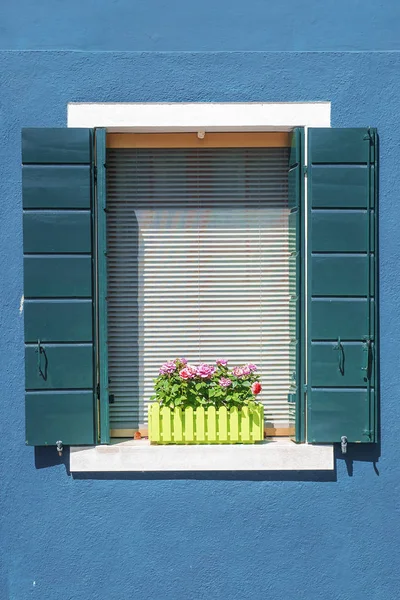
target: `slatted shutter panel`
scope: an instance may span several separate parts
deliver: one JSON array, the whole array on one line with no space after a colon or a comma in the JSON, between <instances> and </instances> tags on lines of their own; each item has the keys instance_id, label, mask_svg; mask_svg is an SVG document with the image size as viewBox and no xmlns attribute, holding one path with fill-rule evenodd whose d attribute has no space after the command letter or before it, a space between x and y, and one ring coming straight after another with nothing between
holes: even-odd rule
<instances>
[{"instance_id":1,"label":"slatted shutter panel","mask_svg":"<svg viewBox=\"0 0 400 600\"><path fill-rule=\"evenodd\" d=\"M290 302L289 263L288 148L230 148L220 149L109 149L107 153L107 222L109 389L114 401L110 406L111 431L141 427L147 423L147 404L153 392L153 380L161 363L181 355L194 363L228 357L232 365L252 361L259 364L264 388L262 399L266 406L266 426L289 427L289 409L287 399L291 384L289 349L290 341L290 312L295 310L295 304Z\"/></svg>"},{"instance_id":2,"label":"slatted shutter panel","mask_svg":"<svg viewBox=\"0 0 400 600\"><path fill-rule=\"evenodd\" d=\"M289 159L289 207L290 211L289 218L289 273L290 311L290 367L291 385L288 397L289 403L289 416L291 425L294 430L297 441L304 441L304 410L303 393L304 378L303 374L304 366L304 358L301 351L301 316L303 308L302 283L304 276L302 269L304 263L301 261L302 247L302 197L304 177L303 169L304 153L304 132L302 128L296 128L293 133Z\"/></svg>"},{"instance_id":3,"label":"slatted shutter panel","mask_svg":"<svg viewBox=\"0 0 400 600\"><path fill-rule=\"evenodd\" d=\"M24 260L24 297L26 393L26 443L30 445L55 445L59 440L64 444L91 444L95 442L94 423L93 307L92 266L92 135L89 129L23 129L22 134L22 161Z\"/></svg>"},{"instance_id":4,"label":"slatted shutter panel","mask_svg":"<svg viewBox=\"0 0 400 600\"><path fill-rule=\"evenodd\" d=\"M308 354L308 441L313 442L339 442L344 435L349 442L373 442L377 440L377 368L378 356L376 291L377 287L377 135L375 130L361 129L310 129L308 141L309 168L308 173L308 318L309 325Z\"/></svg>"}]
</instances>

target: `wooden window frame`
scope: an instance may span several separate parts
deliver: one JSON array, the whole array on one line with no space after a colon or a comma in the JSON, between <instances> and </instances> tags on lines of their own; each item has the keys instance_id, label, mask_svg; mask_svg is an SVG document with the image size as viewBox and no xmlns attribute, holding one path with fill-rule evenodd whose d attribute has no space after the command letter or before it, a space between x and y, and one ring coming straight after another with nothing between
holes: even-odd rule
<instances>
[{"instance_id":1,"label":"wooden window frame","mask_svg":"<svg viewBox=\"0 0 400 600\"><path fill-rule=\"evenodd\" d=\"M292 132L278 132L229 132L207 133L203 132L165 133L106 133L106 149L129 149L136 148L140 149L153 148L167 149L192 148L286 148L290 147L292 139ZM131 438L138 439L149 436L147 428L125 428L123 429L110 429L110 438ZM295 435L295 427L264 427L264 437L290 437Z\"/></svg>"},{"instance_id":2,"label":"wooden window frame","mask_svg":"<svg viewBox=\"0 0 400 600\"><path fill-rule=\"evenodd\" d=\"M107 148L117 149L148 148L162 148L166 149L181 148L242 148L240 147L252 148L256 147L271 148L290 147L291 141L291 133L287 132L249 132L221 133L189 132L191 133L107 133L106 142Z\"/></svg>"}]
</instances>

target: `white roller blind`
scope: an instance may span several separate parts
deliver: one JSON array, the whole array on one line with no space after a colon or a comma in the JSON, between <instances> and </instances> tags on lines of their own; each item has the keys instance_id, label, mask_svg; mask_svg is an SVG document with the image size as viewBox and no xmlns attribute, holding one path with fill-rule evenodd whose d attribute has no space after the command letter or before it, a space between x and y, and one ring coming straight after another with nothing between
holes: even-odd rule
<instances>
[{"instance_id":1,"label":"white roller blind","mask_svg":"<svg viewBox=\"0 0 400 600\"><path fill-rule=\"evenodd\" d=\"M251 361L259 366L263 389L260 399L264 402L267 426L287 427L289 422L287 395L290 389L289 336L290 305L289 301L288 150L283 148L237 148L233 149L109 149L107 156L108 306L109 362L110 391L116 400L110 407L112 429L135 428L147 424L147 404L153 392L153 380L161 363L180 356L193 363L213 361L217 358L229 358L231 366Z\"/></svg>"}]
</instances>

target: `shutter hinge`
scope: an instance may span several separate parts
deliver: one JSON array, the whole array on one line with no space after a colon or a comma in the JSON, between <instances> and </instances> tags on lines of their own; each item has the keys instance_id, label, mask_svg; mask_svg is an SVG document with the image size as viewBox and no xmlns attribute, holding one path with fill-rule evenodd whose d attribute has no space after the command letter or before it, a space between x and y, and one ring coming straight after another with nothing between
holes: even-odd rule
<instances>
[{"instance_id":1,"label":"shutter hinge","mask_svg":"<svg viewBox=\"0 0 400 600\"><path fill-rule=\"evenodd\" d=\"M308 166L304 165L303 168L303 175L306 176L308 175Z\"/></svg>"},{"instance_id":2,"label":"shutter hinge","mask_svg":"<svg viewBox=\"0 0 400 600\"><path fill-rule=\"evenodd\" d=\"M95 164L93 168L94 179L94 183L97 184L97 167Z\"/></svg>"},{"instance_id":3,"label":"shutter hinge","mask_svg":"<svg viewBox=\"0 0 400 600\"><path fill-rule=\"evenodd\" d=\"M98 383L96 387L96 396L99 401L100 399L100 384Z\"/></svg>"},{"instance_id":4,"label":"shutter hinge","mask_svg":"<svg viewBox=\"0 0 400 600\"><path fill-rule=\"evenodd\" d=\"M371 132L371 129L372 128L368 127L367 131L363 138L364 141L369 141L371 145L374 145L374 137Z\"/></svg>"}]
</instances>

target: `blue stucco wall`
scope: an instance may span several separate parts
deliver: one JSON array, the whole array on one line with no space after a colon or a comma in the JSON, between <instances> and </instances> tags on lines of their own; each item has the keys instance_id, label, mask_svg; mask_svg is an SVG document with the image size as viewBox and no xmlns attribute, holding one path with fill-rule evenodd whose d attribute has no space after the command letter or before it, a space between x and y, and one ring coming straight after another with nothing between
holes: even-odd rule
<instances>
[{"instance_id":1,"label":"blue stucco wall","mask_svg":"<svg viewBox=\"0 0 400 600\"><path fill-rule=\"evenodd\" d=\"M275 6L271 14L264 1L204 3L191 11L190 3L177 2L185 17L174 15L163 2L46 2L34 11L30 2L13 2L1 26L0 68L0 277L0 475L0 600L54 599L81 600L144 598L172 600L301 599L314 600L394 600L399 597L400 473L398 455L400 408L400 268L400 183L398 163L400 131L400 56L396 51L399 7L393 2L341 2L308 2L315 11L306 15L292 2ZM68 455L59 460L54 449L33 450L24 446L23 319L19 311L22 288L22 259L20 133L21 126L65 126L67 102L148 101L332 101L332 126L378 126L381 138L380 228L382 445L380 458L361 448L352 449L346 462L338 455L333 475L313 473L146 475L72 477L67 471ZM229 19L218 28L224 9L229 11ZM335 53L294 51L335 49ZM340 6L349 8L339 19Z\"/></svg>"},{"instance_id":2,"label":"blue stucco wall","mask_svg":"<svg viewBox=\"0 0 400 600\"><path fill-rule=\"evenodd\" d=\"M400 4L395 0L289 0L283 2L268 0L204 0L196 2L185 0L61 0L13 0L1 11L0 34L0 47L6 49L57 49L123 51L286 51L389 50L400 49Z\"/></svg>"}]
</instances>

